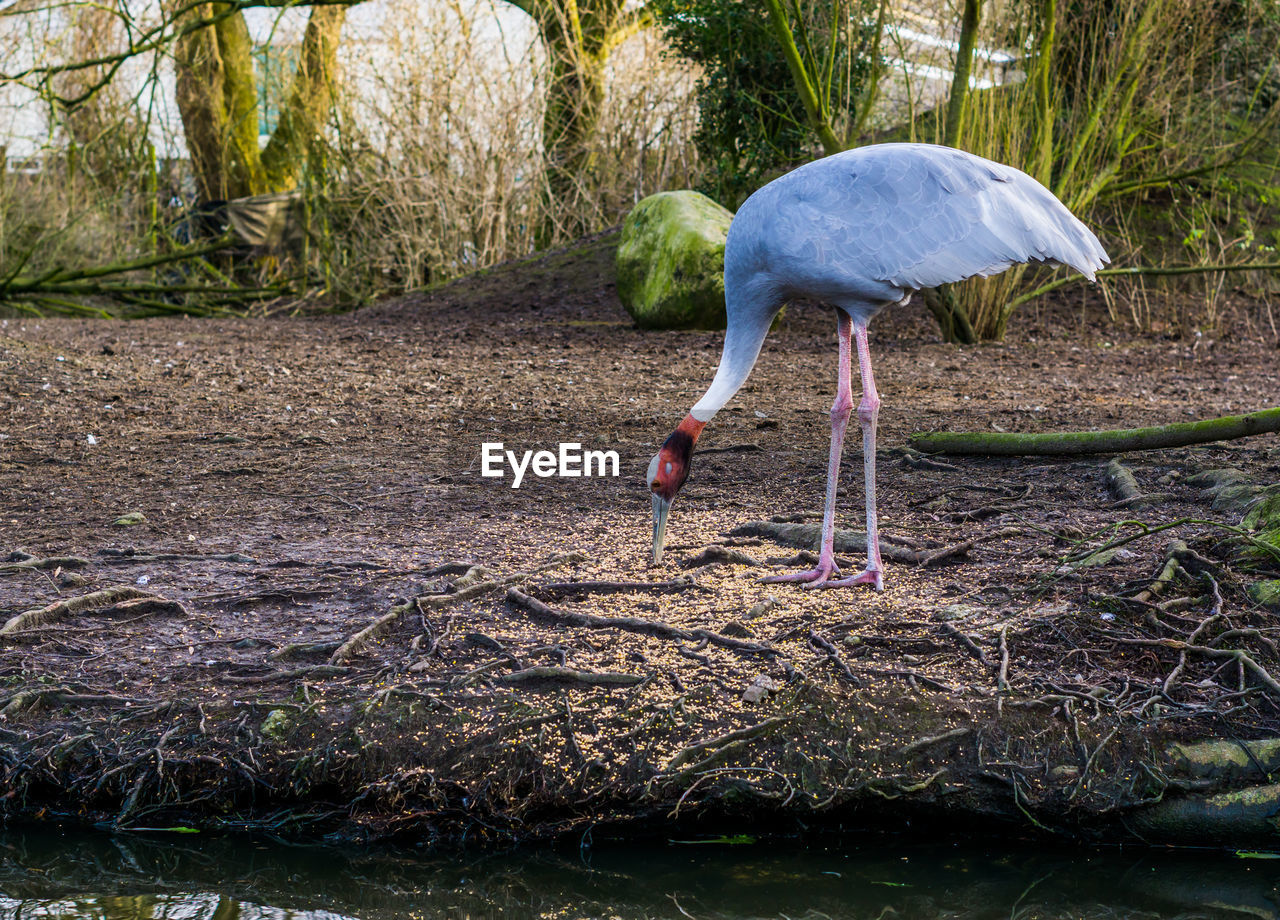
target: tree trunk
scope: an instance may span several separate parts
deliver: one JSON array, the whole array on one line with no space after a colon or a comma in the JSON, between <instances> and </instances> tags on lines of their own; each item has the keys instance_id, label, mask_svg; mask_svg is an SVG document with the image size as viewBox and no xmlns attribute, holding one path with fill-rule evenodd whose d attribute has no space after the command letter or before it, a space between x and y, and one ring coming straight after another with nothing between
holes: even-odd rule
<instances>
[{"instance_id":1,"label":"tree trunk","mask_svg":"<svg viewBox=\"0 0 1280 920\"><path fill-rule=\"evenodd\" d=\"M224 160L224 145L227 117L223 104L225 75L215 29L212 25L178 37L174 47L176 78L176 99L184 127L186 142L202 199L218 199L229 197ZM210 18L214 7L212 3L194 7L185 13L188 18Z\"/></svg>"},{"instance_id":2,"label":"tree trunk","mask_svg":"<svg viewBox=\"0 0 1280 920\"><path fill-rule=\"evenodd\" d=\"M605 94L605 65L613 48L649 20L643 8L626 12L621 0L510 0L533 18L550 60L543 128L545 213L536 237L539 247L545 247L558 237L580 235L588 229L586 218L587 202L581 196L590 190L589 178L596 165L594 145Z\"/></svg>"},{"instance_id":3,"label":"tree trunk","mask_svg":"<svg viewBox=\"0 0 1280 920\"><path fill-rule=\"evenodd\" d=\"M944 144L954 147L960 146L962 138L965 102L968 94L974 47L980 20L982 0L965 0L959 41L948 105L944 137Z\"/></svg>"},{"instance_id":4,"label":"tree trunk","mask_svg":"<svg viewBox=\"0 0 1280 920\"><path fill-rule=\"evenodd\" d=\"M347 5L327 5L312 7L288 99L281 106L280 120L265 150L259 150L258 88L253 65L253 45L241 10L223 2L199 4L183 13L183 20L214 20L178 38L174 50L177 74L177 101L201 195L204 199L229 199L288 190L296 184L304 162L308 143L316 137L331 102L336 70L336 51Z\"/></svg>"},{"instance_id":5,"label":"tree trunk","mask_svg":"<svg viewBox=\"0 0 1280 920\"><path fill-rule=\"evenodd\" d=\"M270 191L283 191L293 187L298 180L310 143L319 133L332 104L337 74L337 49L347 10L345 5L312 7L288 101L281 109L279 122L261 156Z\"/></svg>"},{"instance_id":6,"label":"tree trunk","mask_svg":"<svg viewBox=\"0 0 1280 920\"><path fill-rule=\"evenodd\" d=\"M786 15L779 0L766 0L772 28L787 61L797 92L805 108L810 127L818 137L827 156L845 150L845 145L836 135L832 127L829 110L816 88L805 66Z\"/></svg>"}]
</instances>

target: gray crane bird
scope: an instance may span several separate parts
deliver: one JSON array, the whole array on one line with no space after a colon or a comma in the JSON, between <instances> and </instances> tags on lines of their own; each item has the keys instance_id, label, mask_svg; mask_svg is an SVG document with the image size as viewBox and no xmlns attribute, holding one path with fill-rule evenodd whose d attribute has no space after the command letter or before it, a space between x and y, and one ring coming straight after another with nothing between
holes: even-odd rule
<instances>
[{"instance_id":1,"label":"gray crane bird","mask_svg":"<svg viewBox=\"0 0 1280 920\"><path fill-rule=\"evenodd\" d=\"M832 431L819 561L813 570L765 579L828 587L868 584L884 590L875 495L875 435L880 402L872 375L867 333L868 321L886 306L905 303L914 291L979 275L988 276L1029 261L1066 264L1091 279L1109 259L1096 236L1039 182L1019 170L951 148L918 144L881 144L850 150L804 165L760 188L737 211L727 235L724 263L727 327L721 360L710 387L666 441L649 465L647 479L652 494L654 561L660 561L671 502L688 477L693 448L704 427L743 385L753 367L772 321L787 300L806 296L836 307L839 341L837 393L831 411ZM843 440L854 405L851 387L851 344L856 342L862 391L856 412L863 436L868 563L863 573L841 579L834 561L834 511Z\"/></svg>"}]
</instances>

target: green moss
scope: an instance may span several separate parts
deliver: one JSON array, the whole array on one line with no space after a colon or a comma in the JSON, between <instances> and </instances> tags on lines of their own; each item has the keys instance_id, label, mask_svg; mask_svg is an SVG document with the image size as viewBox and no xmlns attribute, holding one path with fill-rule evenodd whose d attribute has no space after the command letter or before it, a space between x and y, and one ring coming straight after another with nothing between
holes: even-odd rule
<instances>
[{"instance_id":1,"label":"green moss","mask_svg":"<svg viewBox=\"0 0 1280 920\"><path fill-rule=\"evenodd\" d=\"M262 735L278 742L283 740L289 735L293 728L292 720L289 713L282 709L275 709L270 711L262 723L261 730Z\"/></svg>"},{"instance_id":2,"label":"green moss","mask_svg":"<svg viewBox=\"0 0 1280 920\"><path fill-rule=\"evenodd\" d=\"M1243 526L1251 530L1273 531L1280 531L1280 484L1266 488L1260 501L1252 507L1244 519Z\"/></svg>"},{"instance_id":3,"label":"green moss","mask_svg":"<svg viewBox=\"0 0 1280 920\"><path fill-rule=\"evenodd\" d=\"M1264 606L1280 609L1280 578L1253 583L1248 588L1248 595L1254 602Z\"/></svg>"},{"instance_id":4,"label":"green moss","mask_svg":"<svg viewBox=\"0 0 1280 920\"><path fill-rule=\"evenodd\" d=\"M641 328L681 328L720 329L726 326L723 273L724 243L733 214L705 196L691 191L674 191L649 196L636 205L624 223L617 253L617 290L622 303Z\"/></svg>"},{"instance_id":5,"label":"green moss","mask_svg":"<svg viewBox=\"0 0 1280 920\"><path fill-rule=\"evenodd\" d=\"M1264 779L1269 779L1271 773L1280 769L1280 738L1251 741L1218 740L1196 743L1176 743L1169 748L1168 755L1174 766L1180 773L1199 779L1208 778L1239 778L1261 772Z\"/></svg>"}]
</instances>

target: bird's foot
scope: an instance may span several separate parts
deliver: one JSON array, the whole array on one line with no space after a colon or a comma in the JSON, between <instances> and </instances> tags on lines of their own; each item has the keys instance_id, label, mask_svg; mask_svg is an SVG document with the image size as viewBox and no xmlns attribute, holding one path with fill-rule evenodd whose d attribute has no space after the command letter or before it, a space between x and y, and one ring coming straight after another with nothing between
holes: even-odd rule
<instances>
[{"instance_id":1,"label":"bird's foot","mask_svg":"<svg viewBox=\"0 0 1280 920\"><path fill-rule=\"evenodd\" d=\"M769 576L761 579L761 583L803 583L806 588L816 588L830 584L830 579L840 574L838 568L832 561L824 562L820 560L816 568L796 573L785 575Z\"/></svg>"},{"instance_id":2,"label":"bird's foot","mask_svg":"<svg viewBox=\"0 0 1280 920\"><path fill-rule=\"evenodd\" d=\"M827 588L847 587L865 584L871 585L878 592L883 592L883 570L868 568L858 575L836 580L827 580L821 586Z\"/></svg>"}]
</instances>

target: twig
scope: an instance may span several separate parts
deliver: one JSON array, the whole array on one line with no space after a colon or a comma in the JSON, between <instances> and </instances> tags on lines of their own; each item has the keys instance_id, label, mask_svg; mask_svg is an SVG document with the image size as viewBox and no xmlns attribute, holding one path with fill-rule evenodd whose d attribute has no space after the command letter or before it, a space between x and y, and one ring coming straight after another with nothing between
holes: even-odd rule
<instances>
[{"instance_id":1,"label":"twig","mask_svg":"<svg viewBox=\"0 0 1280 920\"><path fill-rule=\"evenodd\" d=\"M999 635L999 646L1000 662L997 680L997 715L1002 713L1004 699L1008 689L1008 682L1007 678L1010 658L1007 642L1007 623L1001 629Z\"/></svg>"}]
</instances>

